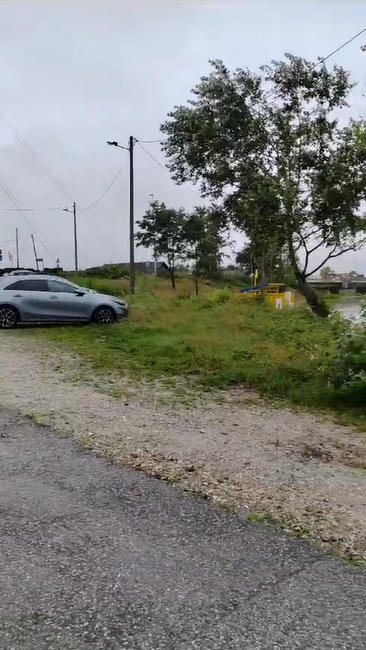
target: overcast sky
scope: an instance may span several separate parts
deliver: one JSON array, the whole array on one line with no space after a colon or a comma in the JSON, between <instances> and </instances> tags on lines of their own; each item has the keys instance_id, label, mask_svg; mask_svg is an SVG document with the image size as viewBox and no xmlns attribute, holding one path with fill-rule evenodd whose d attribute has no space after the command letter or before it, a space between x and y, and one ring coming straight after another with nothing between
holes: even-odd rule
<instances>
[{"instance_id":1,"label":"overcast sky","mask_svg":"<svg viewBox=\"0 0 366 650\"><path fill-rule=\"evenodd\" d=\"M35 229L38 248L48 266L59 256L64 269L73 266L72 214L51 208L72 207L70 202L39 167L32 154L16 137L13 128L79 205L79 235L80 263L82 267L128 259L128 179L127 152L106 146L106 139L114 139L126 146L129 134L141 139L159 138L159 124L174 105L184 103L199 77L208 71L208 58L222 58L229 67L249 67L253 70L288 51L312 60L326 55L366 25L366 3L361 0L93 0L1 0L0 5L0 54L2 64L0 78L0 173L18 205L35 211L23 213ZM168 173L136 146L136 219L148 208L150 194L170 205L191 207L200 201L188 188L174 186ZM32 264L30 228L22 216L6 210L15 206L0 187L1 230L0 245L5 256L14 249L14 230L19 227L21 264ZM349 113L356 116L364 115L366 55L360 52L362 37L337 54L333 60L348 69L360 84ZM366 251L340 259L333 267L343 270L350 268L366 272ZM82 211L103 193L122 165L124 169L107 195L93 209ZM143 145L163 165L164 159L157 143ZM138 249L137 259L148 259L148 253Z\"/></svg>"}]
</instances>

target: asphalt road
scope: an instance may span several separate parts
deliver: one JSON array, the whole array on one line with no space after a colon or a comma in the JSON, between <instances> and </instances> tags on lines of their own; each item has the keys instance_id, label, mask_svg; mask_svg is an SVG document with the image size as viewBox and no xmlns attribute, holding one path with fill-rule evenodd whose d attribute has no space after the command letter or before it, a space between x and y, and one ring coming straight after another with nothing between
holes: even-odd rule
<instances>
[{"instance_id":1,"label":"asphalt road","mask_svg":"<svg viewBox=\"0 0 366 650\"><path fill-rule=\"evenodd\" d=\"M37 428L17 416L0 412L0 648L8 650L136 650L296 650L364 650L366 645L366 571L326 557L297 540L291 540L265 525L240 522L235 516L216 509L207 502L189 497L176 488L127 469L117 468L77 448L72 441L59 439L50 431Z\"/></svg>"}]
</instances>

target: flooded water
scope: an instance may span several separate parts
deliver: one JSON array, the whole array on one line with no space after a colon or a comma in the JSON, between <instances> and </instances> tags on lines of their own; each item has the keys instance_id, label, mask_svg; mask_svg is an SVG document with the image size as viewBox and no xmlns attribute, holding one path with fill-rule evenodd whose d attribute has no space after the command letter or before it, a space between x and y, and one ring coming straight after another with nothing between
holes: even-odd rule
<instances>
[{"instance_id":1,"label":"flooded water","mask_svg":"<svg viewBox=\"0 0 366 650\"><path fill-rule=\"evenodd\" d=\"M336 311L342 313L343 317L354 322L360 322L361 318L361 311L362 301L349 299L345 298L338 303L335 308Z\"/></svg>"}]
</instances>

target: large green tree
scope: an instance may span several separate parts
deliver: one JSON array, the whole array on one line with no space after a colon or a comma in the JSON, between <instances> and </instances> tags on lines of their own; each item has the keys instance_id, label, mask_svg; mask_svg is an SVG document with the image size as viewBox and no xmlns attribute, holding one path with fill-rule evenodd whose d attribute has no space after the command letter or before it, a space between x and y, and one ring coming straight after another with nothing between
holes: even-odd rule
<instances>
[{"instance_id":1,"label":"large green tree","mask_svg":"<svg viewBox=\"0 0 366 650\"><path fill-rule=\"evenodd\" d=\"M329 261L362 245L365 234L365 220L361 212L362 202L366 196L366 149L357 133L357 123L342 126L339 118L353 85L347 72L337 65L329 71L324 64L315 64L298 57L287 54L284 61L274 61L260 69L259 75L243 68L231 73L222 61L211 61L211 74L202 78L193 90L187 105L174 108L161 128L167 139L163 146L173 178L179 183L190 181L200 184L203 194L220 203L225 218L244 231L255 247L264 250L274 243L278 250L286 248L298 285L315 313L325 316L327 312L308 283L308 278L319 270Z\"/></svg>"},{"instance_id":2,"label":"large green tree","mask_svg":"<svg viewBox=\"0 0 366 650\"><path fill-rule=\"evenodd\" d=\"M138 223L138 231L135 238L138 246L152 249L154 260L162 258L166 261L172 286L175 290L175 272L177 263L184 255L186 244L184 237L183 229L186 218L186 214L183 208L177 209L167 207L164 202L153 201L150 206Z\"/></svg>"}]
</instances>

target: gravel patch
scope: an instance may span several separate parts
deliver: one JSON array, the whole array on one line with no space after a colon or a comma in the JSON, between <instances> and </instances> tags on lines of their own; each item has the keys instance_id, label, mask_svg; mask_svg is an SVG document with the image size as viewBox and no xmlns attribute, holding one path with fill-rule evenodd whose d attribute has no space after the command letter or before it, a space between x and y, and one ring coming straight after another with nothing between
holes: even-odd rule
<instances>
[{"instance_id":1,"label":"gravel patch","mask_svg":"<svg viewBox=\"0 0 366 650\"><path fill-rule=\"evenodd\" d=\"M132 392L129 398L117 399L101 392L97 381L92 383L87 369L81 360L52 349L47 343L3 333L0 344L2 368L1 406L22 412L39 425L51 426L61 435L74 437L85 447L114 461L130 465L166 481L179 482L185 490L199 494L238 512L239 517L274 521L290 532L316 541L350 558L366 560L366 436L332 422L321 421L310 414L272 409L262 404L238 399L236 394L223 403L209 397L200 403L186 407L159 403L159 386L146 386ZM71 381L70 377L85 367L84 380Z\"/></svg>"}]
</instances>

